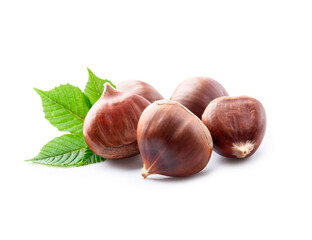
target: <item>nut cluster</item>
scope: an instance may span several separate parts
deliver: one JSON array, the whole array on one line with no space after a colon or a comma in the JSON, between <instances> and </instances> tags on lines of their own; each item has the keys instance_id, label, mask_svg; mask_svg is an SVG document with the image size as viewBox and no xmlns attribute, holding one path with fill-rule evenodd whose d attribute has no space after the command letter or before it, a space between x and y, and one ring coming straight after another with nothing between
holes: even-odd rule
<instances>
[{"instance_id":1,"label":"nut cluster","mask_svg":"<svg viewBox=\"0 0 312 240\"><path fill-rule=\"evenodd\" d=\"M246 96L231 97L220 83L210 78L188 78L177 87L169 100L165 100L151 85L141 81L126 81L117 85L117 89L113 88L109 83L105 83L103 95L92 107L86 117L83 128L83 133L87 144L93 152L103 157L111 159L118 159L127 158L140 153L143 161L142 176L145 178L152 174L158 174L175 177L186 177L197 173L207 166L213 149L222 156L230 158L244 158L253 155L260 145L265 134L266 122L265 110L261 103L256 99Z\"/></svg>"}]
</instances>

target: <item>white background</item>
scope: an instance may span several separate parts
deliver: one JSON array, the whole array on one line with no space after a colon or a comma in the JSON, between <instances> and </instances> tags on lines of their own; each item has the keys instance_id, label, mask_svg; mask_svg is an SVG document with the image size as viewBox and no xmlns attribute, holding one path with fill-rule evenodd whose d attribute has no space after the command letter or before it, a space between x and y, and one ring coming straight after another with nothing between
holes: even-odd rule
<instances>
[{"instance_id":1,"label":"white background","mask_svg":"<svg viewBox=\"0 0 312 240\"><path fill-rule=\"evenodd\" d=\"M311 185L312 180L311 137L311 88L309 84L312 79L312 14L311 1L167 1L0 1L0 80L1 115L0 216L0 239L311 239L312 206ZM140 175L141 161L139 157L121 161L110 161L78 168L58 168L28 163L22 160L34 157L45 143L62 134L45 119L42 111L41 100L32 87L49 90L60 84L70 83L83 88L88 79L87 66L99 77L111 79L114 83L130 79L139 79L151 84L168 99L179 83L187 77L198 76L212 77L222 83L231 95L250 95L260 100L266 108L268 126L263 143L256 154L245 161L231 162L214 153L205 170L193 177L182 179L155 177L145 180Z\"/></svg>"}]
</instances>

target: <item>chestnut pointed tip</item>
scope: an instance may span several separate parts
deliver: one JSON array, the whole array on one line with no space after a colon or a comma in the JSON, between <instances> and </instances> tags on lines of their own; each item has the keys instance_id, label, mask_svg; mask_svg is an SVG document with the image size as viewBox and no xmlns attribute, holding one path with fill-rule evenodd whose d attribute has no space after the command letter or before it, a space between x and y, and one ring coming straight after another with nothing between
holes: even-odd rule
<instances>
[{"instance_id":1,"label":"chestnut pointed tip","mask_svg":"<svg viewBox=\"0 0 312 240\"><path fill-rule=\"evenodd\" d=\"M104 88L103 95L115 92L117 92L110 83L106 82L105 84L104 82Z\"/></svg>"},{"instance_id":2,"label":"chestnut pointed tip","mask_svg":"<svg viewBox=\"0 0 312 240\"><path fill-rule=\"evenodd\" d=\"M249 155L254 148L254 143L251 141L247 141L245 142L237 142L232 144L232 155L233 155L238 158L244 158Z\"/></svg>"},{"instance_id":3,"label":"chestnut pointed tip","mask_svg":"<svg viewBox=\"0 0 312 240\"><path fill-rule=\"evenodd\" d=\"M145 179L150 175L149 170L150 169L146 169L145 166L142 168L141 174L144 179Z\"/></svg>"}]
</instances>

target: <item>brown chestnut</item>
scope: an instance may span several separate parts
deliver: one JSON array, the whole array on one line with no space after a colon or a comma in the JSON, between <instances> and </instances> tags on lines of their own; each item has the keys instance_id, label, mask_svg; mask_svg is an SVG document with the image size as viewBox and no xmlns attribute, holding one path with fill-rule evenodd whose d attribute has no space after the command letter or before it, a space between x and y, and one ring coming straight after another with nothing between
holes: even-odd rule
<instances>
[{"instance_id":1,"label":"brown chestnut","mask_svg":"<svg viewBox=\"0 0 312 240\"><path fill-rule=\"evenodd\" d=\"M222 156L233 158L244 158L252 155L257 150L261 143L265 133L266 125L266 116L264 107L259 101L251 97L245 96L240 96L238 97L221 97L214 100L208 105L202 116L202 120L209 130L212 136L214 143L214 150Z\"/></svg>"},{"instance_id":2,"label":"brown chestnut","mask_svg":"<svg viewBox=\"0 0 312 240\"><path fill-rule=\"evenodd\" d=\"M149 174L158 174L176 177L184 177L192 175L202 170L208 163L211 156L213 145L211 136L209 131L199 118L178 102L167 100L161 100L155 102L147 107L143 112L139 120L137 131L137 140L143 163L142 175L145 179Z\"/></svg>"},{"instance_id":3,"label":"brown chestnut","mask_svg":"<svg viewBox=\"0 0 312 240\"><path fill-rule=\"evenodd\" d=\"M228 96L228 94L224 87L217 81L207 77L196 77L190 78L185 80L181 83L178 86L174 91L170 99L176 101L180 103L186 107L198 117L201 118L204 111L207 106L213 99L224 96Z\"/></svg>"},{"instance_id":4,"label":"brown chestnut","mask_svg":"<svg viewBox=\"0 0 312 240\"><path fill-rule=\"evenodd\" d=\"M131 93L136 94L143 97L149 101L151 102L155 102L153 101L164 99L162 95L154 88L149 84L142 81L136 80L127 80L129 81L124 81L116 85L117 90Z\"/></svg>"},{"instance_id":5,"label":"brown chestnut","mask_svg":"<svg viewBox=\"0 0 312 240\"><path fill-rule=\"evenodd\" d=\"M143 111L150 103L144 98L135 94L120 92L114 89L109 83L105 83L103 93L99 100L92 106L85 119L83 127L83 134L86 142L91 151L105 158L114 159L120 159L129 157L138 154L139 152L136 139L136 130L138 121Z\"/></svg>"}]
</instances>

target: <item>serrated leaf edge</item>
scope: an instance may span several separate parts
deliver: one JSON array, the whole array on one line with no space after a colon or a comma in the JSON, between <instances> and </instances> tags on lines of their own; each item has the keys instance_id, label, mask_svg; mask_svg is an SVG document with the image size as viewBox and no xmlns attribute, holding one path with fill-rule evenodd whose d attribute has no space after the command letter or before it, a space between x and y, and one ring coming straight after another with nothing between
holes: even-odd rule
<instances>
[{"instance_id":1,"label":"serrated leaf edge","mask_svg":"<svg viewBox=\"0 0 312 240\"><path fill-rule=\"evenodd\" d=\"M34 89L41 97L41 94L48 99L63 109L68 112L82 121L84 121L84 119L79 116L68 109L63 107L63 106L58 103L46 95L46 94L44 93L48 91L39 90L41 89L34 88ZM59 85L62 86L66 86L64 85Z\"/></svg>"},{"instance_id":2,"label":"serrated leaf edge","mask_svg":"<svg viewBox=\"0 0 312 240\"><path fill-rule=\"evenodd\" d=\"M57 157L62 155L69 154L75 152L82 151L80 150L84 150L88 147L86 145L85 147L75 150L68 152L62 153L64 154L60 154L53 156L54 157ZM36 159L36 156L35 158L24 160L25 161L31 161L33 162L42 160L47 159L47 158L41 158ZM51 157L49 157L48 158L53 158Z\"/></svg>"},{"instance_id":3,"label":"serrated leaf edge","mask_svg":"<svg viewBox=\"0 0 312 240\"><path fill-rule=\"evenodd\" d=\"M94 76L97 76L88 68L87 67L89 75L89 81L90 79L94 87L95 88L98 95L99 96L101 96L101 94L98 88L95 83L94 78Z\"/></svg>"}]
</instances>

